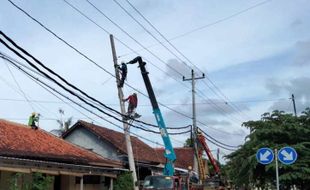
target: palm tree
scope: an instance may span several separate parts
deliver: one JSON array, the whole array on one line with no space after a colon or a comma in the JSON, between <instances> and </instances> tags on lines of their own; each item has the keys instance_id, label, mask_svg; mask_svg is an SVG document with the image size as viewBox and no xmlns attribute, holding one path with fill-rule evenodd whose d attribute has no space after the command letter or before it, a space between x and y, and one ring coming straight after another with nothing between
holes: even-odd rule
<instances>
[{"instance_id":1,"label":"palm tree","mask_svg":"<svg viewBox=\"0 0 310 190\"><path fill-rule=\"evenodd\" d=\"M64 110L60 108L59 108L58 112L60 113L61 117L61 119L57 120L57 122L60 126L60 130L63 132L67 131L72 123L72 117L69 117L65 122L63 115L64 117Z\"/></svg>"},{"instance_id":2,"label":"palm tree","mask_svg":"<svg viewBox=\"0 0 310 190\"><path fill-rule=\"evenodd\" d=\"M72 117L70 117L65 121L61 120L57 120L57 122L60 126L60 130L64 132L68 130L72 123Z\"/></svg>"}]
</instances>

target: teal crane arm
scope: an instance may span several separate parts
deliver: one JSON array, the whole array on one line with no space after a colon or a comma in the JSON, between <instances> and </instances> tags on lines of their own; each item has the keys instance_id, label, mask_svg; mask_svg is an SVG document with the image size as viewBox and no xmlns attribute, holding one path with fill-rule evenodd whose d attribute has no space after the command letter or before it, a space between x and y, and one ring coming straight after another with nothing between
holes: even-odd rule
<instances>
[{"instance_id":1,"label":"teal crane arm","mask_svg":"<svg viewBox=\"0 0 310 190\"><path fill-rule=\"evenodd\" d=\"M164 143L165 148L164 152L164 156L166 159L166 163L164 169L163 174L169 176L173 176L174 174L174 161L176 160L176 156L166 127L164 120L158 105L152 86L150 80L148 76L149 73L147 71L145 67L146 63L144 62L140 56L139 56L134 59L127 63L127 64L131 64L138 63L140 68L143 79L150 99L155 117L160 130L160 133Z\"/></svg>"}]
</instances>

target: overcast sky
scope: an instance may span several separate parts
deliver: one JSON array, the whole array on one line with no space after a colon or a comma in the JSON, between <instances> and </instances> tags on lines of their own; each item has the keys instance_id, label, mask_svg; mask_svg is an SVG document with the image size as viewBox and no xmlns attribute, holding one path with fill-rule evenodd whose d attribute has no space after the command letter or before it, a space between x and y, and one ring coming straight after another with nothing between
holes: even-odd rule
<instances>
[{"instance_id":1,"label":"overcast sky","mask_svg":"<svg viewBox=\"0 0 310 190\"><path fill-rule=\"evenodd\" d=\"M182 77L190 78L190 67L195 68L197 78L204 72L207 78L196 81L196 102L198 126L211 136L226 144L237 145L243 144L248 131L240 124L245 121L260 119L261 114L277 109L292 113L293 109L290 98L291 94L295 95L298 114L310 104L310 0L237 0L233 1L215 0L197 0L193 1L177 0L164 1L152 0L129 0L170 42L179 52L171 46L152 28L137 13L126 1L100 0L89 0L98 10L84 0L77 1L67 0L94 21L97 25L88 20L62 0L29 0L25 1L13 0L16 4L109 72L114 73L109 37L105 30L116 37L115 43L119 61L129 61L137 56L134 50L147 61L147 68L158 102L173 109L160 106L167 125L173 127L179 127L191 124L192 111L191 104L192 98L190 81L182 82ZM4 0L0 1L0 29L7 35L41 61L73 84L104 103L118 110L119 106L115 79L60 41L16 8L9 1ZM80 119L98 124L119 131L121 130L73 104L66 104L45 90L7 62L0 59L0 118L26 124L32 111L41 113L40 127L48 131L59 128L56 120L60 119L59 108L65 110L65 118L73 117L74 122ZM141 120L156 124L149 100L138 92L139 104L137 111L142 115ZM146 92L140 72L136 65L129 65L128 78L126 82L142 92ZM159 135L152 134L136 129L131 130L136 133L156 142L162 143ZM181 146L189 135L172 136L172 142L175 147ZM118 2L149 31L147 32L130 17L116 2ZM0 51L20 61L17 56L0 44ZM126 96L135 91L125 85L124 92ZM124 30L122 31L102 15L104 14ZM159 44L149 33L152 34L164 44ZM106 118L118 125L123 126L111 118ZM218 148L210 143L211 149ZM147 141L152 146L160 146ZM134 40L126 35L125 30Z\"/></svg>"}]
</instances>

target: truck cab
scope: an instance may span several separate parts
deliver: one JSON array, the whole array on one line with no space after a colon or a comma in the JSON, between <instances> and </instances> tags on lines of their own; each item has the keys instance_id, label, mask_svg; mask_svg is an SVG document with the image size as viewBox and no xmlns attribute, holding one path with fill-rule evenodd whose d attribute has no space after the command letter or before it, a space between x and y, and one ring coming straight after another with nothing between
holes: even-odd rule
<instances>
[{"instance_id":1,"label":"truck cab","mask_svg":"<svg viewBox=\"0 0 310 190\"><path fill-rule=\"evenodd\" d=\"M159 175L155 176L147 176L144 181L143 188L142 190L203 190L203 186L202 185L194 184L189 184L189 181L187 177L181 176L172 176Z\"/></svg>"},{"instance_id":2,"label":"truck cab","mask_svg":"<svg viewBox=\"0 0 310 190\"><path fill-rule=\"evenodd\" d=\"M157 176L147 176L144 181L143 190L189 190L187 181L182 179L181 177L175 176L168 176L161 175Z\"/></svg>"}]
</instances>

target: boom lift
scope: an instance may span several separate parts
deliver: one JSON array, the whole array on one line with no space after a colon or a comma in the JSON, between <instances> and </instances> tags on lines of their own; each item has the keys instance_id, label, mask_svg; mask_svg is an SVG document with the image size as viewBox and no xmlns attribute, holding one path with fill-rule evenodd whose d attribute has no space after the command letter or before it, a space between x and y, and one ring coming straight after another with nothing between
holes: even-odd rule
<instances>
[{"instance_id":1,"label":"boom lift","mask_svg":"<svg viewBox=\"0 0 310 190\"><path fill-rule=\"evenodd\" d=\"M219 167L211 152L211 151L206 142L206 137L205 139L204 135L199 132L197 132L197 140L206 153L211 164L212 164L215 173L212 176L210 173L208 178L204 178L200 179L204 182L204 189L206 190L221 189L225 188L223 186L224 184L222 180L221 179L220 174L221 172ZM204 171L205 170L203 170L199 172L205 174ZM200 154L202 157L202 153L200 150ZM204 167L201 167L201 169L204 169ZM201 175L204 176L206 175Z\"/></svg>"},{"instance_id":2,"label":"boom lift","mask_svg":"<svg viewBox=\"0 0 310 190\"><path fill-rule=\"evenodd\" d=\"M170 140L164 120L158 105L152 86L148 76L148 73L145 67L146 63L141 60L143 59L139 56L134 59L127 63L127 64L131 64L138 63L140 68L143 79L150 99L155 117L160 130L160 131L165 147L164 155L166 159L166 163L164 167L163 175L168 176L173 176L174 174L174 161L176 160L176 156Z\"/></svg>"},{"instance_id":3,"label":"boom lift","mask_svg":"<svg viewBox=\"0 0 310 190\"><path fill-rule=\"evenodd\" d=\"M204 164L203 155L204 150L203 147L199 146L198 147L198 159L197 157L198 163L198 167L199 177L200 182L205 181L206 178L209 173L208 168L208 166L205 162Z\"/></svg>"},{"instance_id":4,"label":"boom lift","mask_svg":"<svg viewBox=\"0 0 310 190\"><path fill-rule=\"evenodd\" d=\"M220 170L219 166L218 166L216 161L213 156L210 149L207 144L205 138L202 134L198 132L197 137L198 141L202 146L206 153L214 169L215 173L215 175L219 175L220 174Z\"/></svg>"},{"instance_id":5,"label":"boom lift","mask_svg":"<svg viewBox=\"0 0 310 190\"><path fill-rule=\"evenodd\" d=\"M144 181L143 190L202 190L202 188L198 186L197 187L193 185L189 187L189 181L187 177L178 176L174 176L174 162L176 159L176 155L173 148L165 123L157 102L148 74L149 74L145 67L146 63L142 60L143 59L139 56L127 63L128 64L133 64L138 63L140 68L143 79L150 99L155 117L160 130L161 135L165 146L164 156L166 159L166 161L163 172L163 175L153 176L147 176Z\"/></svg>"}]
</instances>

